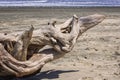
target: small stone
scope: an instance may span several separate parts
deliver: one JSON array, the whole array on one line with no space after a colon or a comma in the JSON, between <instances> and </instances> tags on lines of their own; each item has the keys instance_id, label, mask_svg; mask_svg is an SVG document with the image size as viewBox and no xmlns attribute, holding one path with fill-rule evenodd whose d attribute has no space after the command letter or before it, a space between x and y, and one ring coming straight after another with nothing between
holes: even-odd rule
<instances>
[{"instance_id":1,"label":"small stone","mask_svg":"<svg viewBox=\"0 0 120 80\"><path fill-rule=\"evenodd\" d=\"M84 58L87 59L86 55Z\"/></svg>"},{"instance_id":2,"label":"small stone","mask_svg":"<svg viewBox=\"0 0 120 80\"><path fill-rule=\"evenodd\" d=\"M4 35L7 35L7 33L4 33Z\"/></svg>"},{"instance_id":3,"label":"small stone","mask_svg":"<svg viewBox=\"0 0 120 80\"><path fill-rule=\"evenodd\" d=\"M90 64L93 66L94 66L94 64Z\"/></svg>"}]
</instances>

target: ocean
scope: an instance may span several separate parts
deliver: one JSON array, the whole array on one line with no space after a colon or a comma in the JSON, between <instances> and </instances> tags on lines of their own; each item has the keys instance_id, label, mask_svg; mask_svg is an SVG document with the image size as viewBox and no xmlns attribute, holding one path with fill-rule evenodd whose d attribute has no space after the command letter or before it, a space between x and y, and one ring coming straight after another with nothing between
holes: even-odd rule
<instances>
[{"instance_id":1,"label":"ocean","mask_svg":"<svg viewBox=\"0 0 120 80\"><path fill-rule=\"evenodd\" d=\"M120 0L0 0L0 7L55 7L53 6L59 7L63 7L61 6L66 7L93 7L100 6L101 8L101 6L116 7L120 7Z\"/></svg>"}]
</instances>

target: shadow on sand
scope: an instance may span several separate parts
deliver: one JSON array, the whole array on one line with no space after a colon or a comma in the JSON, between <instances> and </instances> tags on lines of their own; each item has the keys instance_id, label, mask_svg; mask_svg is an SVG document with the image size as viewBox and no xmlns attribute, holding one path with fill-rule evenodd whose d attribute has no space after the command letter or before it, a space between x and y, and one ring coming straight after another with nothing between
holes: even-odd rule
<instances>
[{"instance_id":1,"label":"shadow on sand","mask_svg":"<svg viewBox=\"0 0 120 80\"><path fill-rule=\"evenodd\" d=\"M55 79L60 77L58 76L63 73L76 72L80 71L78 70L50 70L46 71L39 73L35 75L25 77L19 78L5 78L7 79L3 78L0 78L0 80L36 80L49 79L47 80L51 79Z\"/></svg>"}]
</instances>

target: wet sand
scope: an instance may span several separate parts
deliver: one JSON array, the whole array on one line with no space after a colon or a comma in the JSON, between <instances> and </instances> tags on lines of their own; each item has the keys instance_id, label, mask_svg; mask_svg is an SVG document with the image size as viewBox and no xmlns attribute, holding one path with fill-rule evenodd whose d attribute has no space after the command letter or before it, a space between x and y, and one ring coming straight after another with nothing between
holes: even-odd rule
<instances>
[{"instance_id":1,"label":"wet sand","mask_svg":"<svg viewBox=\"0 0 120 80\"><path fill-rule=\"evenodd\" d=\"M97 13L102 14L106 16L106 19L101 23L95 27L91 29L82 35L78 40L76 45L72 52L69 53L62 58L47 64L46 64L41 73L29 77L21 78L15 78L11 80L15 80L63 80L120 80L120 8L13 8L9 8L3 9L5 8L0 8L0 33L5 32L9 33L12 32L17 31L21 31L29 28L31 24L37 29L41 26L46 25L49 21L56 20L58 24L62 23L73 15L75 14L80 17L89 15Z\"/></svg>"}]
</instances>

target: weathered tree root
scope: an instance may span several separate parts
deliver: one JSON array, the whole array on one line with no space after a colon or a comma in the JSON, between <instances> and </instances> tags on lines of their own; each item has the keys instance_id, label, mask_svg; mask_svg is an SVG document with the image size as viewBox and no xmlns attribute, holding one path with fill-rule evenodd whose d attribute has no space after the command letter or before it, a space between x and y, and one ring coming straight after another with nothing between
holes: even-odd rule
<instances>
[{"instance_id":1,"label":"weathered tree root","mask_svg":"<svg viewBox=\"0 0 120 80\"><path fill-rule=\"evenodd\" d=\"M47 55L43 54L37 54L32 56L32 58L27 61L22 61L24 62L20 61L19 61L14 58L4 49L3 45L0 44L0 65L3 71L0 72L0 75L6 76L6 74L9 75L14 75L18 77L19 77L31 74L35 72L41 68L42 68L43 65L49 61L51 61L53 58L54 57L50 54L45 54Z\"/></svg>"},{"instance_id":2,"label":"weathered tree root","mask_svg":"<svg viewBox=\"0 0 120 80\"><path fill-rule=\"evenodd\" d=\"M40 29L35 31L33 31L34 28L32 27L28 30L27 30L22 33L21 32L8 34L6 36L3 32L3 34L0 34L0 76L15 75L13 76L21 77L23 76L32 74L39 70L48 62L61 57L72 50L79 36L83 33L89 29L93 27L99 23L104 20L105 17L102 15L94 14L96 15L92 15L85 17L83 17L79 18L75 15L64 23L59 25L57 25L54 23L49 23L49 25L45 27L40 27ZM52 48L45 49L39 52L40 49L46 45L50 45ZM27 56L31 55L31 57L29 57Z\"/></svg>"}]
</instances>

